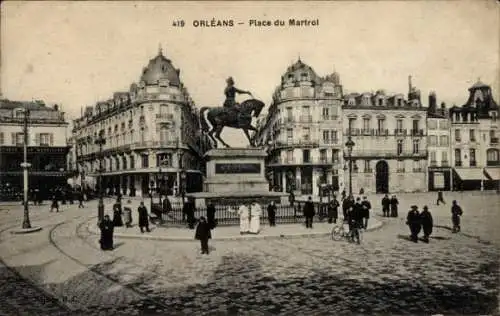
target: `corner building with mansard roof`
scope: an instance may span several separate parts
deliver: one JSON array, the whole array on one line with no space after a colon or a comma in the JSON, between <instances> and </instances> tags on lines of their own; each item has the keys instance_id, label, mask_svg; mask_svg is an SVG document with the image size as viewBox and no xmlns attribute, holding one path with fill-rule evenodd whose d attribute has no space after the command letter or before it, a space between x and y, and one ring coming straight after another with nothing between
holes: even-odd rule
<instances>
[{"instance_id":1,"label":"corner building with mansard roof","mask_svg":"<svg viewBox=\"0 0 500 316\"><path fill-rule=\"evenodd\" d=\"M337 191L340 185L343 172L342 165L342 88L338 74L334 72L324 77L319 77L312 68L300 60L289 66L281 78L281 82L273 94L273 101L269 108L267 117L261 121L256 137L260 144L267 145L269 154L267 164L267 175L273 191L287 192L294 191L296 195L301 194L319 194L320 184L331 184Z\"/></svg>"},{"instance_id":2,"label":"corner building with mansard roof","mask_svg":"<svg viewBox=\"0 0 500 316\"><path fill-rule=\"evenodd\" d=\"M187 192L202 191L202 158L205 148L199 130L199 119L197 110L186 88L180 79L180 70L174 67L171 60L166 57L160 49L158 55L149 61L148 65L144 67L138 83L133 83L128 92L116 92L111 99L86 108L82 116L74 122L73 136L76 147L77 166L83 180L88 176L97 177L99 168L99 147L94 141L102 134L106 142L103 148L103 188L106 193L134 196L147 196L151 189L171 195L180 192L183 186Z\"/></svg>"},{"instance_id":3,"label":"corner building with mansard roof","mask_svg":"<svg viewBox=\"0 0 500 316\"><path fill-rule=\"evenodd\" d=\"M372 93L350 93L344 96L343 119L344 141L350 136L355 143L350 156L353 164L352 183L353 194L358 194L361 189L368 193L416 192L427 191L427 164L426 125L427 109L422 106L420 98L420 91L412 86L411 77L409 77L409 90L407 98L402 93L389 95L382 90ZM348 165L349 157L348 150L344 147L345 170L347 171L344 176L346 192L349 185Z\"/></svg>"},{"instance_id":4,"label":"corner building with mansard roof","mask_svg":"<svg viewBox=\"0 0 500 316\"><path fill-rule=\"evenodd\" d=\"M449 117L451 124L451 143L452 157L451 162L453 167L452 190L484 190L499 189L500 177L500 147L499 140L500 126L498 118L499 106L494 100L491 87L478 80L475 84L468 89L469 97L465 104L460 107L454 105L449 111Z\"/></svg>"}]
</instances>

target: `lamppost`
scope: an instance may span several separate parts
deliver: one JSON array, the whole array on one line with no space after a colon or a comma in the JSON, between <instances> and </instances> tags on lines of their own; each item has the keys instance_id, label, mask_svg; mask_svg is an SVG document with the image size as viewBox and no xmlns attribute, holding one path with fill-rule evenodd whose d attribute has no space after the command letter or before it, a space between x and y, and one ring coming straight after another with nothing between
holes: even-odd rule
<instances>
[{"instance_id":1,"label":"lamppost","mask_svg":"<svg viewBox=\"0 0 500 316\"><path fill-rule=\"evenodd\" d=\"M28 127L29 111L25 106L24 110L23 131L24 136L23 155L23 163L20 164L23 169L23 176L24 196L23 200L24 208L24 213L22 227L24 229L28 229L32 228L29 217L28 194L28 168L32 165L27 162L27 154L28 138L29 140L28 133Z\"/></svg>"},{"instance_id":2,"label":"lamppost","mask_svg":"<svg viewBox=\"0 0 500 316\"><path fill-rule=\"evenodd\" d=\"M155 184L153 180L151 180L150 183L150 210L152 213L153 209L153 194L155 186L154 186Z\"/></svg>"},{"instance_id":3,"label":"lamppost","mask_svg":"<svg viewBox=\"0 0 500 316\"><path fill-rule=\"evenodd\" d=\"M98 178L99 190L98 211L98 222L101 222L104 216L104 210L102 181L103 163L102 165L103 158L102 149L106 142L105 138L103 137L103 133L102 130L99 134L98 138L95 140L95 144L99 146L99 163Z\"/></svg>"},{"instance_id":4,"label":"lamppost","mask_svg":"<svg viewBox=\"0 0 500 316\"><path fill-rule=\"evenodd\" d=\"M184 204L184 200L186 191L186 181L187 177L186 172L185 170L182 170L180 175L181 177L181 191L182 201Z\"/></svg>"},{"instance_id":5,"label":"lamppost","mask_svg":"<svg viewBox=\"0 0 500 316\"><path fill-rule=\"evenodd\" d=\"M349 195L352 196L352 150L355 144L352 140L351 136L349 134L348 139L348 140L345 145L346 146L348 151L349 167Z\"/></svg>"}]
</instances>

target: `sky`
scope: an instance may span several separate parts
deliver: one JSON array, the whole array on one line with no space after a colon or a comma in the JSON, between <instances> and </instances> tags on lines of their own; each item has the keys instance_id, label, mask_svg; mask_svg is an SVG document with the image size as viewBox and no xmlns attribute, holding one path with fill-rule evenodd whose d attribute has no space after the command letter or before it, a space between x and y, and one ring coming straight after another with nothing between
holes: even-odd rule
<instances>
[{"instance_id":1,"label":"sky","mask_svg":"<svg viewBox=\"0 0 500 316\"><path fill-rule=\"evenodd\" d=\"M139 81L142 69L156 56L160 44L164 53L181 72L180 76L197 106L220 106L224 99L225 78L232 75L238 88L250 91L269 106L274 91L288 67L299 58L314 69L318 75L324 76L334 71L338 72L345 92L362 92L383 89L389 93L408 92L408 76L412 75L414 86L421 90L424 106L430 91L435 91L439 102L461 105L467 101L469 87L478 79L492 86L496 101L500 102L499 55L499 6L492 0L469 1L413 1L255 2L30 2L6 1L1 5L1 97L16 100L40 99L50 104L59 103L70 119L79 116L81 108L112 97L114 91L128 91L131 83ZM194 27L195 22L213 20L234 20L235 27ZM233 146L246 139L242 131L226 128L222 135ZM290 18L320 20L317 26L288 26ZM251 19L263 21L285 20L285 26L249 26ZM173 26L173 22L183 20L184 27Z\"/></svg>"}]
</instances>

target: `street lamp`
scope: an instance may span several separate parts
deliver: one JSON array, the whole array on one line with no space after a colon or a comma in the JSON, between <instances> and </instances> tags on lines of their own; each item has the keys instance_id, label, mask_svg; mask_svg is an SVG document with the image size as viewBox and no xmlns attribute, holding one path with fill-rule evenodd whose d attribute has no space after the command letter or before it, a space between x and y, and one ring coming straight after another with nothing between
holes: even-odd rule
<instances>
[{"instance_id":1,"label":"street lamp","mask_svg":"<svg viewBox=\"0 0 500 316\"><path fill-rule=\"evenodd\" d=\"M186 191L186 177L187 179L186 171L184 170L182 170L180 175L181 177L181 191L182 201L184 204L184 200Z\"/></svg>"},{"instance_id":2,"label":"street lamp","mask_svg":"<svg viewBox=\"0 0 500 316\"><path fill-rule=\"evenodd\" d=\"M98 138L95 140L95 144L99 146L99 163L98 178L99 190L98 211L98 222L101 222L104 216L104 205L103 200L102 181L103 163L102 165L103 158L102 149L106 142L105 137L104 139L103 134L102 130L99 134Z\"/></svg>"},{"instance_id":3,"label":"street lamp","mask_svg":"<svg viewBox=\"0 0 500 316\"><path fill-rule=\"evenodd\" d=\"M153 211L153 193L155 186L154 188L154 184L155 184L153 180L151 180L150 183L150 210Z\"/></svg>"},{"instance_id":4,"label":"street lamp","mask_svg":"<svg viewBox=\"0 0 500 316\"><path fill-rule=\"evenodd\" d=\"M20 164L23 169L23 173L24 199L23 197L24 205L24 213L22 227L24 229L30 229L31 225L29 217L28 194L29 185L28 184L28 168L32 165L27 162L27 154L28 138L29 140L28 133L28 127L29 111L25 106L24 112L23 131L24 135L23 158L23 163Z\"/></svg>"},{"instance_id":5,"label":"street lamp","mask_svg":"<svg viewBox=\"0 0 500 316\"><path fill-rule=\"evenodd\" d=\"M348 151L349 167L349 195L352 196L352 150L355 145L355 144L352 140L351 136L349 134L348 139L348 140L345 145L346 146Z\"/></svg>"}]
</instances>

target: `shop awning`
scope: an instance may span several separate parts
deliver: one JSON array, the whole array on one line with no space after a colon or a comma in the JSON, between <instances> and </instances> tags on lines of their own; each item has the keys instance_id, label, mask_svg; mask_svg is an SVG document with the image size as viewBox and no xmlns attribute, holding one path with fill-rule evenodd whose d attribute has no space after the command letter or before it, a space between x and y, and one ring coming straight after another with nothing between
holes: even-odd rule
<instances>
[{"instance_id":1,"label":"shop awning","mask_svg":"<svg viewBox=\"0 0 500 316\"><path fill-rule=\"evenodd\" d=\"M488 180L484 174L483 169L481 168L468 168L466 169L455 169L456 174L457 173L461 180Z\"/></svg>"},{"instance_id":2,"label":"shop awning","mask_svg":"<svg viewBox=\"0 0 500 316\"><path fill-rule=\"evenodd\" d=\"M493 180L500 180L500 168L485 168L485 172L490 179Z\"/></svg>"}]
</instances>

